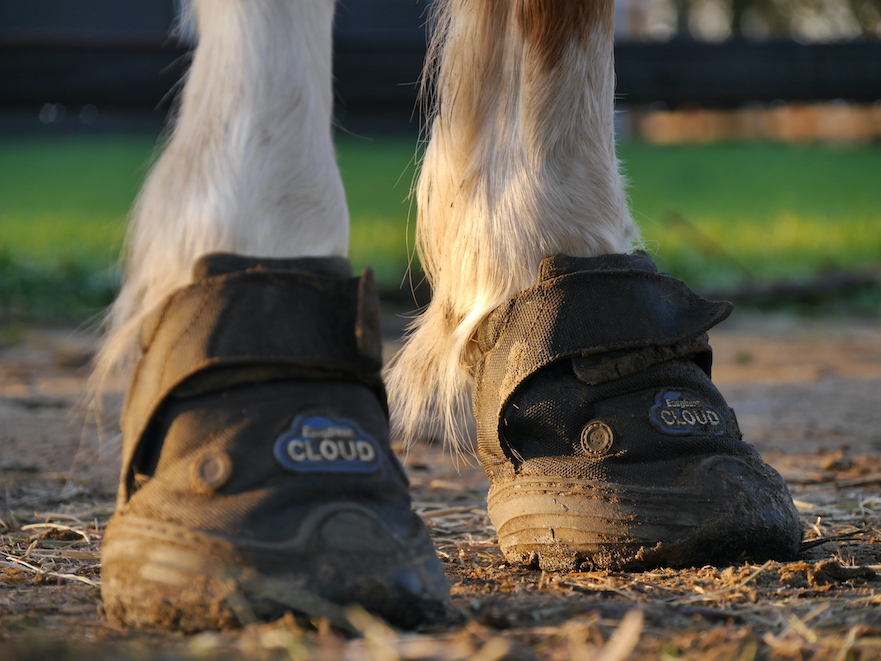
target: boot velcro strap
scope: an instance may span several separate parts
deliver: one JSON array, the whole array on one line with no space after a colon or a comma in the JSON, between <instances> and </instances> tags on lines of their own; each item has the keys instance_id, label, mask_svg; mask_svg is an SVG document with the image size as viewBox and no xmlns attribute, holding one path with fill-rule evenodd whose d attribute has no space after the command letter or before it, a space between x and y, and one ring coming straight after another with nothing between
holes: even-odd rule
<instances>
[{"instance_id":1,"label":"boot velcro strap","mask_svg":"<svg viewBox=\"0 0 881 661\"><path fill-rule=\"evenodd\" d=\"M383 404L386 396L379 372L381 368L381 345L378 304L371 275L368 271L360 278L343 279L308 276L294 273L257 269L205 278L172 294L145 323L140 338L144 354L133 375L122 417L122 430L126 442L123 476L148 426L164 400L173 394L184 394L237 385L244 374L256 381L274 378L313 378L360 382L375 390Z\"/></svg>"},{"instance_id":2,"label":"boot velcro strap","mask_svg":"<svg viewBox=\"0 0 881 661\"><path fill-rule=\"evenodd\" d=\"M733 305L726 302L710 302L697 295L681 282L664 274L640 270L591 270L571 273L545 280L514 297L490 316L478 341L482 357L477 366L475 401L478 424L498 421L505 404L523 382L540 369L562 359L588 357L615 351L677 346L700 337L730 314ZM484 432L495 437L497 431L495 427Z\"/></svg>"},{"instance_id":3,"label":"boot velcro strap","mask_svg":"<svg viewBox=\"0 0 881 661\"><path fill-rule=\"evenodd\" d=\"M705 333L695 338L690 338L671 346L652 346L639 349L620 350L571 359L573 370L579 380L588 385L599 385L613 380L617 380L646 370L655 365L677 359L689 359L696 363L708 376L712 377L712 350L709 344L708 337Z\"/></svg>"}]
</instances>

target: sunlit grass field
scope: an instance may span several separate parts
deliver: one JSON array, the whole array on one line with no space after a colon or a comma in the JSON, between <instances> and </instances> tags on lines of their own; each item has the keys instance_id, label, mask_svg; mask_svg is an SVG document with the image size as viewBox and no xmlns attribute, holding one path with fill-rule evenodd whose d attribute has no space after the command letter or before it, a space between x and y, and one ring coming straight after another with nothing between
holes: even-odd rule
<instances>
[{"instance_id":1,"label":"sunlit grass field","mask_svg":"<svg viewBox=\"0 0 881 661\"><path fill-rule=\"evenodd\" d=\"M645 245L662 267L699 290L733 287L746 282L804 279L832 269L859 269L881 264L881 146L838 147L740 143L705 146L657 147L628 142L620 147L620 156L629 180L633 214L642 228ZM78 136L52 139L33 138L0 140L0 318L86 320L111 299L119 280L114 265L124 238L126 217L155 149L155 136ZM373 266L384 289L401 285L412 249L415 214L408 197L414 173L414 140L406 138L369 139L343 135L337 144L352 217L351 257L356 269Z\"/></svg>"}]
</instances>

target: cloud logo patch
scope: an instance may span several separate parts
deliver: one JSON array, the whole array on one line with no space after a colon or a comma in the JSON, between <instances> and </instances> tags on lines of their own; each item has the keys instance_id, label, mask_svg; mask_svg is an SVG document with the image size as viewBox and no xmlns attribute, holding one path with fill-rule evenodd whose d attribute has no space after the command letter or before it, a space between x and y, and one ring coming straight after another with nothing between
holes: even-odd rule
<instances>
[{"instance_id":1,"label":"cloud logo patch","mask_svg":"<svg viewBox=\"0 0 881 661\"><path fill-rule=\"evenodd\" d=\"M298 416L293 422L290 429L277 439L274 446L275 457L284 468L297 472L334 472L367 473L377 470L380 464L381 452L376 440L364 432L357 423L351 420L329 416L312 414Z\"/></svg>"},{"instance_id":2,"label":"cloud logo patch","mask_svg":"<svg viewBox=\"0 0 881 661\"><path fill-rule=\"evenodd\" d=\"M649 411L649 420L657 430L665 434L677 436L682 435L719 435L725 433L727 426L718 411L701 400L698 395L685 391L664 390L656 394L654 406Z\"/></svg>"}]
</instances>

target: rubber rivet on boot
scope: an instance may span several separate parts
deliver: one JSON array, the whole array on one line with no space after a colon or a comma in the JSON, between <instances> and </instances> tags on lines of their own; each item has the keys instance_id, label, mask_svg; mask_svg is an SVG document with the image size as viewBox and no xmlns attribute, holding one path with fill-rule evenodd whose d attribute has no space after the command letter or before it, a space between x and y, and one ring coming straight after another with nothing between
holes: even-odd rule
<instances>
[{"instance_id":1,"label":"rubber rivet on boot","mask_svg":"<svg viewBox=\"0 0 881 661\"><path fill-rule=\"evenodd\" d=\"M581 445L583 449L587 454L596 456L606 454L611 448L614 442L614 434L610 426L600 420L595 420L588 423L584 428L581 434Z\"/></svg>"},{"instance_id":2,"label":"rubber rivet on boot","mask_svg":"<svg viewBox=\"0 0 881 661\"><path fill-rule=\"evenodd\" d=\"M191 477L193 487L196 492L211 495L226 484L231 476L233 467L231 459L223 452L214 452L202 455L194 464Z\"/></svg>"}]
</instances>

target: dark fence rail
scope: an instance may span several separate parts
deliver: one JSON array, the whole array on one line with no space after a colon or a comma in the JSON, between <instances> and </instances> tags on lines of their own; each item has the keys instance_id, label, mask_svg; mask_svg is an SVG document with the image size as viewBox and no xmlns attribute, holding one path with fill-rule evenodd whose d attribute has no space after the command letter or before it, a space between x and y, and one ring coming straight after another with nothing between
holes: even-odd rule
<instances>
[{"instance_id":1,"label":"dark fence rail","mask_svg":"<svg viewBox=\"0 0 881 661\"><path fill-rule=\"evenodd\" d=\"M881 42L859 42L809 45L790 42L751 43L739 41L710 45L675 41L665 44L622 44L616 48L616 66L618 77L618 93L624 103L648 103L659 101L675 106L689 104L717 107L735 107L745 102L850 100L855 102L870 103L881 99Z\"/></svg>"},{"instance_id":2,"label":"dark fence rail","mask_svg":"<svg viewBox=\"0 0 881 661\"><path fill-rule=\"evenodd\" d=\"M672 107L694 104L709 107L734 107L746 102L847 100L866 103L881 100L881 42L858 42L822 45L807 45L790 42L708 44L676 41L662 44L622 43L616 46L619 100L626 105L662 102ZM163 34L98 32L0 34L0 109L20 109L50 103L144 109L163 107L187 66L188 50ZM412 113L426 47L422 30L338 30L335 45L335 90L341 106L349 113L363 112Z\"/></svg>"}]
</instances>

